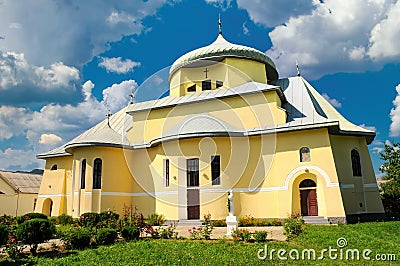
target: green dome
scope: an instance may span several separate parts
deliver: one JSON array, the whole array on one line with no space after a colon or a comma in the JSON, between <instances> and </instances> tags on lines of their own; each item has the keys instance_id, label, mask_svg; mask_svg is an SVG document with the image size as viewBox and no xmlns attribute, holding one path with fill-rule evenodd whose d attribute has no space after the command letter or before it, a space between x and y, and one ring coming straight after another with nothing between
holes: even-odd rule
<instances>
[{"instance_id":1,"label":"green dome","mask_svg":"<svg viewBox=\"0 0 400 266\"><path fill-rule=\"evenodd\" d=\"M217 60L221 58L231 57L242 58L257 61L265 64L268 79L271 80L278 79L278 75L279 76L274 63L266 54L256 49L249 47L241 45L233 44L227 41L223 38L222 34L219 34L216 40L211 44L207 46L199 48L185 54L176 60L172 65L170 69L170 76L179 69L185 66L198 60Z\"/></svg>"}]
</instances>

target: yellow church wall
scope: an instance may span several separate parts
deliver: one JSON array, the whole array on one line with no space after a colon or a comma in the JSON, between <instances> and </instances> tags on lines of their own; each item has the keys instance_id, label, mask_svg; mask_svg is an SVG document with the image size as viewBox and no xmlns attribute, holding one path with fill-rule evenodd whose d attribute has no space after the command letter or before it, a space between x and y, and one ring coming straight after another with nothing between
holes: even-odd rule
<instances>
[{"instance_id":1,"label":"yellow church wall","mask_svg":"<svg viewBox=\"0 0 400 266\"><path fill-rule=\"evenodd\" d=\"M194 92L188 92L186 89L196 83L196 92L202 91L202 81L207 80L211 80L212 84L212 89L216 89L216 81L223 81L223 88L227 89L241 85L245 83L253 81L263 83L267 82L265 67L263 63L241 58L225 58L222 62L204 61L202 67L181 68L176 71L171 77L169 81L170 83L170 95L178 97L194 93ZM207 69L207 79L206 76L205 69Z\"/></svg>"},{"instance_id":2,"label":"yellow church wall","mask_svg":"<svg viewBox=\"0 0 400 266\"><path fill-rule=\"evenodd\" d=\"M162 132L165 132L172 128L185 118L190 114L202 114L207 109L207 113L239 129L246 129L262 127L277 124L282 124L286 122L286 113L280 106L281 102L275 91L266 92L219 99L191 104L177 106L173 108L154 109L149 111L135 112L133 115L133 127L128 133L127 137L131 143L136 143L149 142L161 136Z\"/></svg>"},{"instance_id":3,"label":"yellow church wall","mask_svg":"<svg viewBox=\"0 0 400 266\"><path fill-rule=\"evenodd\" d=\"M68 200L68 183L70 182L72 173L72 156L64 156L60 157L47 158L41 184L38 197L37 204L35 210L37 212L41 212L47 215L56 216L67 212ZM53 165L57 165L57 170L50 170ZM49 209L50 200L52 203L51 214Z\"/></svg>"},{"instance_id":4,"label":"yellow church wall","mask_svg":"<svg viewBox=\"0 0 400 266\"><path fill-rule=\"evenodd\" d=\"M366 212L373 213L383 213L384 211L380 196L378 187L376 183L376 179L366 141L365 137L351 136L341 136L331 135L330 137L332 144L335 163L340 181L342 186L342 195L344 202L346 213L350 214L354 214ZM353 177L351 158L351 150L353 149L357 150L360 156L362 177Z\"/></svg>"},{"instance_id":5,"label":"yellow church wall","mask_svg":"<svg viewBox=\"0 0 400 266\"><path fill-rule=\"evenodd\" d=\"M138 183L146 183L146 190L155 192L176 191L175 178L179 170L179 157L184 158L183 163L180 167L185 167L186 158L199 158L199 179L200 187L201 215L210 212L215 219L223 219L227 213L226 204L227 191L232 188L235 196L235 215L241 216L250 215L257 217L269 217L284 218L291 214L300 213L299 183L306 178L314 179L317 184L317 194L319 215L326 217L345 217L344 211L327 130L320 129L288 133L280 133L275 137L267 135L244 138L234 138L219 137L203 139L197 138L168 142L156 147L141 151L142 155L137 154L138 164L145 166L146 174L137 169L135 176L141 176L144 180ZM176 207L171 204L164 204L160 201L154 199L148 203L150 209L166 215L167 219L176 219ZM221 185L211 186L211 173L210 164L212 155L221 155ZM170 159L170 187L165 189L162 179L162 165L165 158ZM301 147L309 147L311 152L311 161L300 163L299 158L299 151ZM272 154L271 146L275 140L278 147L273 158L265 154ZM250 183L254 175L261 182L257 187ZM287 187L285 181L294 169L298 169L289 180ZM172 196L168 202L179 203L177 198ZM247 192L251 189L261 189L261 191ZM221 189L226 192L217 192ZM149 155L143 156L143 152ZM260 158L259 154L265 155ZM186 178L184 174L182 178Z\"/></svg>"},{"instance_id":6,"label":"yellow church wall","mask_svg":"<svg viewBox=\"0 0 400 266\"><path fill-rule=\"evenodd\" d=\"M72 215L76 217L85 212L99 212L108 210L108 208L118 210L118 213L121 213L124 205L130 205L132 200L126 200L127 197L121 195L132 192L135 185L125 160L123 149L111 147L103 147L97 146L95 147L82 147L74 149L75 171L75 175L73 205L74 211ZM100 158L102 162L101 189L93 189L93 166L95 158ZM86 159L85 184L85 189L81 189L81 167L83 159Z\"/></svg>"}]
</instances>

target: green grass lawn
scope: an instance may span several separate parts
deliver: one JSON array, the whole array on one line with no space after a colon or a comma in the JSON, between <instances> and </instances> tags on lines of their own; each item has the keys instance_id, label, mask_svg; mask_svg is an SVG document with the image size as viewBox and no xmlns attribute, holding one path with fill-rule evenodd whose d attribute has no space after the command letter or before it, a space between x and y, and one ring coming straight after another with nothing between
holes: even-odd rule
<instances>
[{"instance_id":1,"label":"green grass lawn","mask_svg":"<svg viewBox=\"0 0 400 266\"><path fill-rule=\"evenodd\" d=\"M288 252L292 249L297 249L301 253L303 249L316 249L316 257L320 256L322 249L337 248L337 239L341 237L347 239L347 245L342 249L344 253L343 260L329 260L329 254L325 253L324 259L315 261L305 260L294 261L288 257L287 261L280 261L274 252L273 259L259 260L257 256L258 250L266 248L264 243L235 243L223 240L205 241L177 240L142 240L130 242L123 242L109 246L103 246L82 251L71 251L65 254L43 254L36 258L28 258L15 263L14 265L28 264L37 265L272 265L286 265L290 264L297 265L400 265L400 222L382 222L380 223L365 223L352 225L330 226L324 226L306 225L304 233L295 239L286 242L272 241L265 242L269 252L273 249L277 250L284 249ZM374 260L376 254L395 254L397 261L383 262L362 260L345 260L345 253L347 249L359 249L361 258L364 249L370 249L372 253L368 255ZM9 265L8 261L0 260L0 264Z\"/></svg>"}]
</instances>

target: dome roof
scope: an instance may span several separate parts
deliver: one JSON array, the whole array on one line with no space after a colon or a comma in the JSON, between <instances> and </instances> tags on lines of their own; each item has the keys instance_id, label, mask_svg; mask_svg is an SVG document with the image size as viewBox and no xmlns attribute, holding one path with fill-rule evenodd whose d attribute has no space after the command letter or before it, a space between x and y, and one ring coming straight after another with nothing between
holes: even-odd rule
<instances>
[{"instance_id":1,"label":"dome roof","mask_svg":"<svg viewBox=\"0 0 400 266\"><path fill-rule=\"evenodd\" d=\"M185 54L176 60L172 65L170 69L170 76L177 70L182 67L198 60L211 60L220 58L231 57L241 58L248 59L260 62L265 64L266 66L267 75L268 79L273 80L278 78L278 73L275 65L273 61L264 53L256 49L249 47L241 45L233 44L225 40L221 33L214 42L207 46L196 49Z\"/></svg>"}]
</instances>

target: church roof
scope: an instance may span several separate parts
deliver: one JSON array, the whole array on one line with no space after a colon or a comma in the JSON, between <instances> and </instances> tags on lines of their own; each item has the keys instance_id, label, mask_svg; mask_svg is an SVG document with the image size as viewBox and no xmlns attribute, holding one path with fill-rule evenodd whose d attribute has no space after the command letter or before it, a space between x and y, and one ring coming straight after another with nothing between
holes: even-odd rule
<instances>
[{"instance_id":1,"label":"church roof","mask_svg":"<svg viewBox=\"0 0 400 266\"><path fill-rule=\"evenodd\" d=\"M287 119L286 123L273 126L243 130L234 127L207 113L189 115L177 124L148 143L131 143L129 148L138 149L155 145L159 142L182 138L210 136L247 136L310 129L315 128L328 127L332 134L362 135L366 137L368 144L372 142L375 136L374 132L353 124L346 119L303 78L297 76L288 78L276 80L269 84L250 82L231 89L217 89L178 97L170 96L156 100L131 104L110 117L108 123L107 119L101 122L64 145L46 153L37 155L37 158L43 159L53 157L70 155L71 150L75 147L99 145L106 146L123 147L127 142L123 139L124 123L132 123L132 119L124 119L129 114L153 109L166 108L186 104L190 104L222 98L273 90L277 92L282 101L282 107L287 111Z\"/></svg>"},{"instance_id":2,"label":"church roof","mask_svg":"<svg viewBox=\"0 0 400 266\"><path fill-rule=\"evenodd\" d=\"M42 175L29 173L14 172L4 171L0 171L0 177L15 190L21 193L28 193L35 194L39 193L40 185L42 179Z\"/></svg>"},{"instance_id":3,"label":"church roof","mask_svg":"<svg viewBox=\"0 0 400 266\"><path fill-rule=\"evenodd\" d=\"M110 120L106 119L84 132L75 138L64 145L56 148L48 152L42 154L38 154L36 158L42 159L50 157L54 157L65 156L71 155L72 148L83 146L94 146L98 145L103 146L116 146L121 147L123 142L122 136L124 125L125 118L126 114L126 107L116 113L112 115L109 119Z\"/></svg>"},{"instance_id":4,"label":"church roof","mask_svg":"<svg viewBox=\"0 0 400 266\"><path fill-rule=\"evenodd\" d=\"M232 57L243 58L252 60L260 62L266 64L267 77L272 80L278 78L278 73L275 65L273 61L264 53L254 48L236 44L233 44L224 39L225 38L220 33L217 38L214 42L207 46L196 49L185 54L177 59L172 65L170 69L170 76L176 71L180 68L190 64L199 60L217 60L221 58Z\"/></svg>"}]
</instances>

